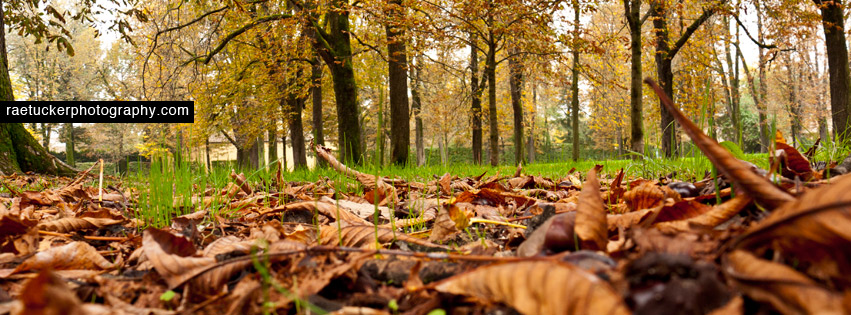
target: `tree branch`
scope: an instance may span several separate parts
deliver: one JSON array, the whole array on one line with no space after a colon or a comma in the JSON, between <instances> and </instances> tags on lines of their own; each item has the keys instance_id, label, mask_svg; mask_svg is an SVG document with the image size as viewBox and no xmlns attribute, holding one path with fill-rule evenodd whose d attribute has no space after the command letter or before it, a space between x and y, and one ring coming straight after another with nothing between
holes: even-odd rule
<instances>
[{"instance_id":1,"label":"tree branch","mask_svg":"<svg viewBox=\"0 0 851 315\"><path fill-rule=\"evenodd\" d=\"M673 59L678 52L684 45L695 31L719 9L716 8L711 8L706 10L694 21L689 26L681 36L677 42L671 47L667 54L667 59Z\"/></svg>"},{"instance_id":2,"label":"tree branch","mask_svg":"<svg viewBox=\"0 0 851 315\"><path fill-rule=\"evenodd\" d=\"M273 15L265 16L254 20L227 35L217 47L212 50L209 54L207 54L203 62L204 64L208 64L213 57L219 52L232 40L247 31L261 24L272 21L280 20L293 17L291 14L275 14Z\"/></svg>"}]
</instances>

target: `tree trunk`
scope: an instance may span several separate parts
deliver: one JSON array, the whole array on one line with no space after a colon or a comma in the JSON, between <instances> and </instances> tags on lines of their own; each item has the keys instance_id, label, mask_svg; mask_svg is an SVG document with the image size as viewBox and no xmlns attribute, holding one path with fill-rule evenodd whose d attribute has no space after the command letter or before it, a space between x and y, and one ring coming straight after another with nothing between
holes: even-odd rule
<instances>
[{"instance_id":1,"label":"tree trunk","mask_svg":"<svg viewBox=\"0 0 851 315\"><path fill-rule=\"evenodd\" d=\"M206 163L207 171L210 172L212 171L212 163L210 155L210 148L209 135L205 140L205 151Z\"/></svg>"},{"instance_id":2,"label":"tree trunk","mask_svg":"<svg viewBox=\"0 0 851 315\"><path fill-rule=\"evenodd\" d=\"M574 20L574 35L572 52L573 62L571 72L571 104L573 143L572 161L579 161L579 99L578 95L579 91L578 83L579 77L579 43L578 39L579 35L580 15L579 0L573 0Z\"/></svg>"},{"instance_id":3,"label":"tree trunk","mask_svg":"<svg viewBox=\"0 0 851 315\"><path fill-rule=\"evenodd\" d=\"M738 68L738 60L736 57L738 54L738 48L735 53L731 53L732 47L738 44L736 43L731 43L730 40L732 36L729 29L731 23L728 17L724 17L725 32L729 41L725 45L725 55L727 66L729 81L729 97L728 104L730 112L731 124L735 133L734 136L735 141L740 147L742 146L741 139L742 130L741 129L741 116L739 91Z\"/></svg>"},{"instance_id":4,"label":"tree trunk","mask_svg":"<svg viewBox=\"0 0 851 315\"><path fill-rule=\"evenodd\" d=\"M631 59L630 104L631 138L630 143L631 150L640 154L644 153L643 131L642 86L641 40L641 29L640 12L641 0L622 0L625 7L625 14L627 18L627 23L629 27L631 42L630 41Z\"/></svg>"},{"instance_id":5,"label":"tree trunk","mask_svg":"<svg viewBox=\"0 0 851 315\"><path fill-rule=\"evenodd\" d=\"M65 145L65 151L67 164L72 167L76 167L75 154L75 137L72 123L65 123L64 126L66 134Z\"/></svg>"},{"instance_id":6,"label":"tree trunk","mask_svg":"<svg viewBox=\"0 0 851 315\"><path fill-rule=\"evenodd\" d=\"M294 169L307 168L305 143L303 126L301 113L305 103L305 98L293 93L287 97L287 103L282 109L285 115L288 126L292 148Z\"/></svg>"},{"instance_id":7,"label":"tree trunk","mask_svg":"<svg viewBox=\"0 0 851 315\"><path fill-rule=\"evenodd\" d=\"M267 131L268 147L268 163L274 162L278 160L277 147L277 121L274 121L270 126Z\"/></svg>"},{"instance_id":8,"label":"tree trunk","mask_svg":"<svg viewBox=\"0 0 851 315\"><path fill-rule=\"evenodd\" d=\"M535 125L537 106L537 84L532 84L532 106L533 110L530 114L529 133L527 143L527 147L528 163L534 163L535 159L535 139L534 135L535 129Z\"/></svg>"},{"instance_id":9,"label":"tree trunk","mask_svg":"<svg viewBox=\"0 0 851 315\"><path fill-rule=\"evenodd\" d=\"M851 73L849 73L849 65L848 52L844 29L844 23L843 8L841 0L826 1L813 0L820 8L822 14L823 28L825 35L825 41L830 77L831 110L834 129L834 137L841 142L851 137L848 133L849 112L851 114L851 106L849 96L851 89Z\"/></svg>"},{"instance_id":10,"label":"tree trunk","mask_svg":"<svg viewBox=\"0 0 851 315\"><path fill-rule=\"evenodd\" d=\"M420 83L419 71L416 67L420 66L418 58L412 57L409 71L411 74L411 92L412 102L411 106L415 120L415 140L416 152L417 166L423 166L425 163L423 124L422 117L420 116L422 107L420 95L421 81Z\"/></svg>"},{"instance_id":11,"label":"tree trunk","mask_svg":"<svg viewBox=\"0 0 851 315\"><path fill-rule=\"evenodd\" d=\"M656 52L655 57L657 68L657 78L665 94L674 100L673 89L672 56L669 56L670 48L668 43L669 39L667 24L667 11L663 4L658 1L654 1L651 7L651 14L656 35ZM662 150L665 157L672 157L676 149L676 142L674 137L675 131L675 125L673 116L664 106L660 100L659 104L660 110L660 130L662 130Z\"/></svg>"},{"instance_id":12,"label":"tree trunk","mask_svg":"<svg viewBox=\"0 0 851 315\"><path fill-rule=\"evenodd\" d=\"M717 9L717 7L705 8L702 14L687 27L673 46L669 46L669 35L667 25L667 8L664 2L656 0L651 4L651 15L656 33L657 43L655 56L657 67L657 74L659 82L663 90L672 100L676 100L673 90L673 83L672 60L696 30L701 25L711 17ZM666 157L673 157L677 150L677 145L676 130L673 116L664 106L660 100L659 104L661 116L660 125L662 131L662 148Z\"/></svg>"},{"instance_id":13,"label":"tree trunk","mask_svg":"<svg viewBox=\"0 0 851 315\"><path fill-rule=\"evenodd\" d=\"M0 174L10 175L15 172L29 171L40 173L67 176L73 176L77 171L65 163L49 154L47 150L37 142L21 123L1 123L0 128ZM14 97L8 67L5 37L5 29L0 26L0 101L14 101ZM0 2L0 25L4 25L5 14L2 7L2 2Z\"/></svg>"},{"instance_id":14,"label":"tree trunk","mask_svg":"<svg viewBox=\"0 0 851 315\"><path fill-rule=\"evenodd\" d=\"M407 164L410 144L410 121L407 74L407 56L404 35L404 25L398 25L405 17L402 0L388 0L388 20L392 22L385 25L387 39L388 59L388 71L391 125L390 141L391 149L391 159L392 163L403 166Z\"/></svg>"},{"instance_id":15,"label":"tree trunk","mask_svg":"<svg viewBox=\"0 0 851 315\"><path fill-rule=\"evenodd\" d=\"M511 57L509 60L509 77L510 93L513 113L514 133L514 149L515 165L522 163L524 157L523 152L523 144L524 140L523 131L523 119L522 96L523 75L522 71L522 67L516 57Z\"/></svg>"},{"instance_id":16,"label":"tree trunk","mask_svg":"<svg viewBox=\"0 0 851 315\"><path fill-rule=\"evenodd\" d=\"M324 145L323 115L322 92L322 69L321 61L318 56L314 60L311 77L312 79L311 93L312 103L312 119L313 135L314 137L313 142L318 145ZM315 167L324 167L328 164L322 159L317 158L315 161ZM283 155L286 156L286 148L284 145Z\"/></svg>"},{"instance_id":17,"label":"tree trunk","mask_svg":"<svg viewBox=\"0 0 851 315\"><path fill-rule=\"evenodd\" d=\"M759 130L760 134L759 136L761 147L760 152L768 152L770 138L767 117L767 105L765 101L767 93L767 88L765 83L766 77L765 70L766 58L764 48L759 47L758 52L759 59L758 70L758 77L759 81L758 92L761 107L758 107ZM762 44L764 41L764 34L762 18L762 9L759 1L754 1L757 15L758 41Z\"/></svg>"},{"instance_id":18,"label":"tree trunk","mask_svg":"<svg viewBox=\"0 0 851 315\"><path fill-rule=\"evenodd\" d=\"M470 47L471 55L470 59L471 79L471 104L472 126L472 147L473 163L478 164L482 163L482 149L483 144L482 123L481 119L482 115L482 111L481 96L482 90L480 86L478 75L478 51L475 45L476 35L470 32Z\"/></svg>"},{"instance_id":19,"label":"tree trunk","mask_svg":"<svg viewBox=\"0 0 851 315\"><path fill-rule=\"evenodd\" d=\"M489 158L491 166L497 166L499 162L499 135L497 114L496 101L496 53L497 45L492 29L489 33L488 44L488 50L486 64L486 74L488 82L488 109L489 131Z\"/></svg>"},{"instance_id":20,"label":"tree trunk","mask_svg":"<svg viewBox=\"0 0 851 315\"><path fill-rule=\"evenodd\" d=\"M331 2L332 9L325 15L328 26L328 32L324 33L318 28L317 42L324 40L327 45L321 44L316 44L317 49L331 72L338 116L338 147L340 154L340 160L347 164L358 165L362 163L361 136L361 128L359 122L360 111L357 96L357 85L353 68L348 9L344 9L349 5L343 0L335 0Z\"/></svg>"},{"instance_id":21,"label":"tree trunk","mask_svg":"<svg viewBox=\"0 0 851 315\"><path fill-rule=\"evenodd\" d=\"M0 173L10 175L15 172L22 172L30 171L38 173L68 176L72 176L76 173L75 169L58 159L49 154L32 136L20 123L4 123L0 125Z\"/></svg>"}]
</instances>

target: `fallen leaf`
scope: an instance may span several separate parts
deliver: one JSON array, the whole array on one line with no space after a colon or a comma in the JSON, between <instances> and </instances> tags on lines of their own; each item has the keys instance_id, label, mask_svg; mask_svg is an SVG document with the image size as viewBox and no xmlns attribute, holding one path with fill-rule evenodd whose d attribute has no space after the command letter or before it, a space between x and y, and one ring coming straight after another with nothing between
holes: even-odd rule
<instances>
[{"instance_id":1,"label":"fallen leaf","mask_svg":"<svg viewBox=\"0 0 851 315\"><path fill-rule=\"evenodd\" d=\"M752 254L742 250L737 250L725 256L724 263L724 272L735 286L751 299L771 305L783 314L846 314L851 310L843 309L842 296L831 292L820 286L814 281L793 269L787 266L757 258Z\"/></svg>"},{"instance_id":2,"label":"fallen leaf","mask_svg":"<svg viewBox=\"0 0 851 315\"><path fill-rule=\"evenodd\" d=\"M580 241L580 245L582 249L597 250L601 250L605 251L608 240L608 229L605 209L600 191L600 186L596 174L598 169L592 168L588 173L586 182L584 184L577 202L576 225L574 230Z\"/></svg>"},{"instance_id":3,"label":"fallen leaf","mask_svg":"<svg viewBox=\"0 0 851 315\"><path fill-rule=\"evenodd\" d=\"M521 262L485 266L441 281L434 287L441 292L472 296L485 301L505 303L523 314L629 314L629 310L625 307L621 298L608 284L595 276L573 265L552 261L525 261Z\"/></svg>"},{"instance_id":4,"label":"fallen leaf","mask_svg":"<svg viewBox=\"0 0 851 315\"><path fill-rule=\"evenodd\" d=\"M724 175L761 204L770 208L775 208L794 199L790 194L780 189L767 179L753 172L748 164L735 158L732 154L714 140L705 134L676 107L670 99L655 82L652 78L648 78L644 80L656 93L668 111L682 127L684 132L691 138L693 142Z\"/></svg>"}]
</instances>

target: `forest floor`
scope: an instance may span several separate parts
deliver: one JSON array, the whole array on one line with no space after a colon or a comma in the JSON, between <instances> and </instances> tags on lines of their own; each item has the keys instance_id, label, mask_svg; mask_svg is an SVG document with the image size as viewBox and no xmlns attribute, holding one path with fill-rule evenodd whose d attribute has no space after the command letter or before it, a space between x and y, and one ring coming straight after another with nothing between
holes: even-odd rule
<instances>
[{"instance_id":1,"label":"forest floor","mask_svg":"<svg viewBox=\"0 0 851 315\"><path fill-rule=\"evenodd\" d=\"M851 309L851 218L849 214L851 175L843 175L851 164L810 164L817 147L802 154L778 137L774 152L757 164L744 162L706 136L692 135L720 176L695 171L691 178L636 166L656 162L577 166L581 171L565 169L536 169L536 165L487 172L483 169L418 169L408 174L347 168L321 146L312 150L331 166L307 180L276 171L266 177L234 172L209 176L207 182L192 180L191 170L155 164L144 178L103 178L97 165L71 179L22 173L1 178L0 213L0 314L142 314L248 314L267 313L334 314L467 314L471 313L574 314L658 314L849 313ZM690 166L673 164L679 170Z\"/></svg>"}]
</instances>

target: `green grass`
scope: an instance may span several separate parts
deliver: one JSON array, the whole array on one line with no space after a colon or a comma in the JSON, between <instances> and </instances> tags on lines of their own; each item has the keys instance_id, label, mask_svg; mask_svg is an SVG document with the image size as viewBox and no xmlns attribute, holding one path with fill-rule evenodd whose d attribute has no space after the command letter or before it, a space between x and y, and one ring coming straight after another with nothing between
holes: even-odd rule
<instances>
[{"instance_id":1,"label":"green grass","mask_svg":"<svg viewBox=\"0 0 851 315\"><path fill-rule=\"evenodd\" d=\"M136 189L138 201L137 212L147 225L160 227L168 225L174 216L201 210L202 204L192 205L191 196L200 194L207 189L214 189L213 201L206 209L217 215L228 217L233 210L225 210L231 201L217 193L233 181L230 176L233 164L217 164L209 173L200 165L188 162L176 163L173 156L161 156L148 163L130 162L131 172L123 178L125 185ZM712 165L704 156L691 152L694 157L671 159L651 159L589 160L576 162L534 163L523 166L523 174L547 177L556 180L564 178L572 168L583 174L596 165L603 165L602 174L612 177L622 168L627 178L656 178L674 173L676 178L687 181L701 180L712 169ZM452 165L431 165L419 167L402 167L391 165L380 167L374 165L354 166L356 170L368 174L380 174L385 177L400 178L408 181L427 182L438 178L446 173L463 177L473 177L486 173L485 178L497 174L509 177L515 173L517 166L503 165L495 167L487 165L456 164ZM357 195L363 195L363 186L330 168L301 169L283 174L284 180L291 182L315 182L319 180L328 180L338 192ZM271 164L257 170L235 170L244 174L253 187L259 185L268 192L276 172L276 163ZM745 154L744 159L764 169L768 169L768 154Z\"/></svg>"}]
</instances>

